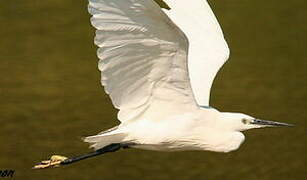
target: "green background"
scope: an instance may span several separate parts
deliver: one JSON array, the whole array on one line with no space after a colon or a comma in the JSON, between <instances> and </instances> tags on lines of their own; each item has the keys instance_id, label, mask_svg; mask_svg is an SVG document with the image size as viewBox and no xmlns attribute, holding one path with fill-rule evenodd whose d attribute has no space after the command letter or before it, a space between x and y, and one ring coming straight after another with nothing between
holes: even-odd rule
<instances>
[{"instance_id":1,"label":"green background","mask_svg":"<svg viewBox=\"0 0 307 180\"><path fill-rule=\"evenodd\" d=\"M0 169L16 169L14 179L149 179L155 180L180 179L233 179L266 180L281 179L290 180L307 179L306 126L307 85L306 34L307 30L306 15L307 4L305 0L215 0L210 2L222 26L231 50L231 57L216 78L212 93L212 105L222 111L240 111L260 118L297 124L295 128L283 128L252 130L245 133L246 141L239 150L227 154L208 152L178 152L170 153L146 151L133 149L120 151L61 168L35 171L30 168L37 162L47 158L54 153L70 156L88 152L87 144L83 143L80 138L87 135L92 135L117 124L116 112L100 84L100 74L97 68L96 48L93 44L94 29L90 26L86 0L33 0L29 1L13 0L6 1L2 0L0 4L0 139Z\"/></svg>"}]
</instances>

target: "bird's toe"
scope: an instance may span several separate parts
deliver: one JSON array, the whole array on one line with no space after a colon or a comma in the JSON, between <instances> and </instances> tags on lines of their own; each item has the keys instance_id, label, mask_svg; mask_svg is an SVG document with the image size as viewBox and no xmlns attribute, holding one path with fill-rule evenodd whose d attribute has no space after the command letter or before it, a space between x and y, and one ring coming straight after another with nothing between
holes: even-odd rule
<instances>
[{"instance_id":1,"label":"bird's toe","mask_svg":"<svg viewBox=\"0 0 307 180\"><path fill-rule=\"evenodd\" d=\"M66 160L67 158L68 157L58 155L55 155L51 156L50 160L46 160L42 161L33 167L33 169L41 169L55 167L59 167L61 163L62 162Z\"/></svg>"}]
</instances>

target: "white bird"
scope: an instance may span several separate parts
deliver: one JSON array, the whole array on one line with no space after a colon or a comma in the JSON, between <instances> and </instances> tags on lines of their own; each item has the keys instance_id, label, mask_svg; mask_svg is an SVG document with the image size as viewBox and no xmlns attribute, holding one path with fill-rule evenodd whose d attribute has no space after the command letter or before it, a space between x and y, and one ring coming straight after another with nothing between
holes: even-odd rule
<instances>
[{"instance_id":1,"label":"white bird","mask_svg":"<svg viewBox=\"0 0 307 180\"><path fill-rule=\"evenodd\" d=\"M249 129L276 126L290 126L290 124L262 120L240 113L221 112L209 106L210 91L214 78L221 67L229 57L229 50L218 22L207 1L203 0L164 0L171 10L161 9L155 0L89 0L89 11L92 16L91 23L97 29L94 43L98 46L99 68L101 75L101 81L114 106L119 109L118 118L121 124L113 128L93 136L86 137L84 141L90 143L96 151L88 154L71 158L60 156L54 156L49 160L39 164L34 168L42 168L68 164L90 157L128 147L152 150L165 151L202 150L220 152L228 152L238 149L245 138L241 132Z\"/></svg>"}]
</instances>

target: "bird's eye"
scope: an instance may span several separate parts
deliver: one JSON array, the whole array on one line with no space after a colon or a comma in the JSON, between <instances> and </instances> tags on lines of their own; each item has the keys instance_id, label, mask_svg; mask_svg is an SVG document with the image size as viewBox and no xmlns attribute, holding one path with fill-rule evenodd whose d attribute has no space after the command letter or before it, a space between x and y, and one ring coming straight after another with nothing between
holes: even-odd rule
<instances>
[{"instance_id":1,"label":"bird's eye","mask_svg":"<svg viewBox=\"0 0 307 180\"><path fill-rule=\"evenodd\" d=\"M249 120L247 119L242 119L242 123L244 124L248 124Z\"/></svg>"}]
</instances>

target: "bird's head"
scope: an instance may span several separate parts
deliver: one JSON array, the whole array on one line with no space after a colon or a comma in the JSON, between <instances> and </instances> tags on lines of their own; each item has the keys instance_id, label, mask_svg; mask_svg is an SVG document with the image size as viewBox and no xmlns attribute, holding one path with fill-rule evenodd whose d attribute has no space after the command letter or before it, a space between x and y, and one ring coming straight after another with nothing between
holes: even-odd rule
<instances>
[{"instance_id":1,"label":"bird's head","mask_svg":"<svg viewBox=\"0 0 307 180\"><path fill-rule=\"evenodd\" d=\"M229 128L232 130L239 131L243 131L256 128L271 127L294 126L293 125L285 123L277 122L273 121L263 120L256 118L250 116L245 114L239 113L234 113L225 112L221 113L221 119L224 125L221 125L228 129Z\"/></svg>"}]
</instances>

